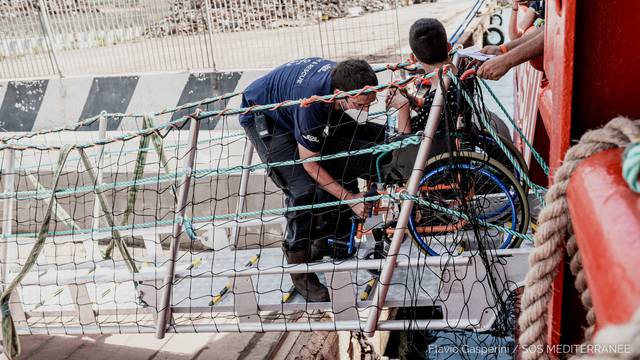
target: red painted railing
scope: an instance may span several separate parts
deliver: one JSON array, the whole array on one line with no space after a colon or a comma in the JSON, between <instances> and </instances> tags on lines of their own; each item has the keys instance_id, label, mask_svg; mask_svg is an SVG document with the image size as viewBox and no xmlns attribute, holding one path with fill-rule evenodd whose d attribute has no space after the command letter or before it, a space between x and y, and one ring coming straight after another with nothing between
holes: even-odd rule
<instances>
[{"instance_id":1,"label":"red painted railing","mask_svg":"<svg viewBox=\"0 0 640 360\"><path fill-rule=\"evenodd\" d=\"M632 192L622 177L622 149L615 149L599 153L582 162L571 177L567 194L572 221L596 315L598 327L611 324L620 324L628 322L636 310L640 308L640 196Z\"/></svg>"}]
</instances>

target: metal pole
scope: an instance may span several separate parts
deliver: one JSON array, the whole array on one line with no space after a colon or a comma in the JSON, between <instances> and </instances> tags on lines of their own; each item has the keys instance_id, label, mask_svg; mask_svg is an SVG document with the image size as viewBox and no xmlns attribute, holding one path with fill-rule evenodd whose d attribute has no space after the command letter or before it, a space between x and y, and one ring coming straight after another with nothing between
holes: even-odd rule
<instances>
[{"instance_id":1,"label":"metal pole","mask_svg":"<svg viewBox=\"0 0 640 360\"><path fill-rule=\"evenodd\" d=\"M378 282L376 294L372 305L364 332L366 336L372 337L376 331L378 319L384 305L389 286L396 266L397 257L400 249L408 221L413 208L414 200L403 200L398 220L381 275ZM439 125L442 110L445 100L445 95L450 85L451 79L443 72L443 87L438 86L431 108L427 122L424 137L420 145L412 173L410 177L406 191L410 196L415 196L418 191L419 181L422 177L426 163L429 158L434 136ZM455 55L453 61L456 66L458 63L458 55Z\"/></svg>"},{"instance_id":2,"label":"metal pole","mask_svg":"<svg viewBox=\"0 0 640 360\"><path fill-rule=\"evenodd\" d=\"M122 283L133 280L138 281L160 281L162 267L144 268L137 273L132 274L127 268L113 270L109 267L101 266L99 272L76 271L77 269L69 269L64 272L58 271L49 272L45 274L39 274L35 271L28 274L20 284L24 286L31 285L47 286L52 285L67 285L71 284L80 285L90 283L98 284L105 283ZM357 270L381 270L386 265L381 258L376 260L367 260L349 261L337 264L331 262L317 263L305 263L292 265L285 268L280 265L263 268L226 268L216 272L205 272L197 274L199 279L211 278L260 276L271 275L298 274L328 272L341 272ZM469 257L460 256L458 257L432 257L427 260L423 258L419 259L414 258L410 260L406 259L397 262L394 267L401 268L428 268L441 269L446 263L446 267L464 266L469 264ZM186 268L173 272L173 279L180 279L193 277L193 272ZM189 262L180 262L185 265Z\"/></svg>"},{"instance_id":3,"label":"metal pole","mask_svg":"<svg viewBox=\"0 0 640 360\"><path fill-rule=\"evenodd\" d=\"M58 56L53 42L52 33L49 21L48 12L45 0L39 0L40 12L43 30L45 36L45 40L48 44L51 51L49 52L52 58L54 65L57 70L60 77L64 77L62 71L59 65Z\"/></svg>"},{"instance_id":4,"label":"metal pole","mask_svg":"<svg viewBox=\"0 0 640 360\"><path fill-rule=\"evenodd\" d=\"M399 18L398 14L399 4L397 0L395 2L395 21L396 27L397 43L397 47L399 59L399 62L402 62L404 57L403 58L402 50L401 37L399 23Z\"/></svg>"},{"instance_id":5,"label":"metal pole","mask_svg":"<svg viewBox=\"0 0 640 360\"><path fill-rule=\"evenodd\" d=\"M182 223L181 219L184 217L185 209L191 181L193 166L197 149L197 142L199 131L199 121L192 118L191 120L189 133L188 154L185 158L184 163L185 173L182 180L177 201L175 221L173 225L173 238L170 247L170 261L168 262L162 287L163 291L160 304L160 309L156 331L156 338L161 339L165 337L167 319L171 316L171 309L170 311L172 287L175 271L175 266L179 245L179 237L182 231Z\"/></svg>"},{"instance_id":6,"label":"metal pole","mask_svg":"<svg viewBox=\"0 0 640 360\"><path fill-rule=\"evenodd\" d=\"M97 229L100 228L101 207L98 199L98 195L95 195L94 201L93 220L93 229ZM105 145L101 145L97 161L97 166L96 185L103 184L103 171L101 165L103 158ZM105 116L105 110L100 115L98 122L99 122L98 137L99 140L106 140L107 120Z\"/></svg>"},{"instance_id":7,"label":"metal pole","mask_svg":"<svg viewBox=\"0 0 640 360\"><path fill-rule=\"evenodd\" d=\"M2 175L4 178L4 192L10 192L15 191L15 150L11 149L4 149L5 154L4 163L2 169ZM8 198L4 200L3 207L3 214L2 231L3 235L7 235L12 234L12 229L13 207L15 202L15 198ZM0 279L2 282L2 288L4 289L6 282L6 276L8 272L8 238L5 238L0 241L0 259L2 259L2 263L0 265Z\"/></svg>"},{"instance_id":8,"label":"metal pole","mask_svg":"<svg viewBox=\"0 0 640 360\"><path fill-rule=\"evenodd\" d=\"M335 321L329 322L311 321L295 322L291 321L274 323L262 322L242 323L175 325L168 333L184 333L188 334L199 333L228 333L253 332L314 331L339 331L360 330L363 322L356 320L352 321ZM153 328L143 325L93 326L58 326L36 327L29 328L21 327L16 328L17 333L23 335L30 335L41 334L45 335L60 334L72 335L95 334L144 334L153 332ZM388 331L397 330L410 330L422 329L441 330L452 329L451 324L446 320L430 320L386 320L380 322L380 330ZM456 327L460 329L478 329L477 321L458 320Z\"/></svg>"},{"instance_id":9,"label":"metal pole","mask_svg":"<svg viewBox=\"0 0 640 360\"><path fill-rule=\"evenodd\" d=\"M236 221L233 227L231 237L232 245L236 247L239 235L239 219L237 214L244 212L245 201L250 173L250 171L248 168L252 162L254 146L247 137L243 159L242 168L240 183L239 196L236 209Z\"/></svg>"},{"instance_id":10,"label":"metal pole","mask_svg":"<svg viewBox=\"0 0 640 360\"><path fill-rule=\"evenodd\" d=\"M209 38L210 48L211 53L209 54L212 65L214 71L216 71L216 66L214 53L215 53L214 49L213 32L213 22L211 16L211 5L210 0L205 0L207 25Z\"/></svg>"},{"instance_id":11,"label":"metal pole","mask_svg":"<svg viewBox=\"0 0 640 360\"><path fill-rule=\"evenodd\" d=\"M317 20L318 20L318 29L319 41L321 49L321 57L325 57L323 40L322 39L322 28L321 24L323 20L321 12L318 12L318 14L320 14ZM316 9L312 8L312 14L316 13ZM315 4L315 2L312 2L312 4Z\"/></svg>"}]
</instances>

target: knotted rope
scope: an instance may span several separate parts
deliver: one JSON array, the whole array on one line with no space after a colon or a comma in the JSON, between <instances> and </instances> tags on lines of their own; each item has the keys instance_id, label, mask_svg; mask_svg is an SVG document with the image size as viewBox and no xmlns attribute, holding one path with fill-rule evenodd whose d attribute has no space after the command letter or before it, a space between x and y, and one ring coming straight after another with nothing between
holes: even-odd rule
<instances>
[{"instance_id":1,"label":"knotted rope","mask_svg":"<svg viewBox=\"0 0 640 360\"><path fill-rule=\"evenodd\" d=\"M626 146L640 135L640 120L634 121L621 117L611 120L605 127L585 133L578 143L567 151L564 162L554 175L554 183L545 196L546 205L542 210L539 216L538 230L534 238L535 248L529 257L530 269L527 275L521 304L522 310L519 320L519 325L522 330L519 340L520 345L523 350L522 360L541 359L549 359L549 354L544 351L527 351L531 349L546 349L547 321L547 309L551 296L551 288L559 265L563 258L564 246L571 257L571 269L576 277L576 287L580 293L583 304L589 312L588 319L590 326L586 333L587 337L591 335L595 317L591 308L591 300L584 277L581 260L573 234L566 197L568 183L571 175L581 161L597 153L608 149Z\"/></svg>"}]
</instances>

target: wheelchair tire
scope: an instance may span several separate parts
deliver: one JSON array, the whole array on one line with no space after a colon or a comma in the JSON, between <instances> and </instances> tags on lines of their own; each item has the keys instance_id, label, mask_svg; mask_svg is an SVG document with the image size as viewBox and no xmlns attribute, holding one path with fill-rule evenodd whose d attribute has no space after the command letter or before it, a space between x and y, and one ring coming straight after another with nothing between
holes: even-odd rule
<instances>
[{"instance_id":1,"label":"wheelchair tire","mask_svg":"<svg viewBox=\"0 0 640 360\"><path fill-rule=\"evenodd\" d=\"M501 15L499 14L493 14L490 19L490 25L501 26L502 26L503 22L503 19Z\"/></svg>"},{"instance_id":2,"label":"wheelchair tire","mask_svg":"<svg viewBox=\"0 0 640 360\"><path fill-rule=\"evenodd\" d=\"M477 202L483 204L502 199L506 200L506 205L496 205L499 210L477 217L487 222L500 225L511 222L511 229L520 233L525 233L528 229L530 221L530 210L527 196L520 183L506 167L497 161L489 158L486 154L470 152L453 152L453 158L447 153L436 156L428 161L420 186L436 186L439 182L438 176L444 176L447 171L457 172L456 177L463 173L484 180L494 187L487 190L487 197ZM432 241L436 241L445 247L447 252L453 252L447 245L440 242L437 235L445 235L453 231L434 232L430 234L431 239L424 238L418 230L422 227L431 227L431 229L448 225L455 221L453 217L420 205L415 204L408 226L409 232L414 242L422 252L430 256L439 255L438 251L434 249ZM453 202L455 194L443 199L437 198L438 190L417 193L420 198L448 208ZM508 235L500 242L495 244L499 249L519 247L522 239L512 235ZM473 182L466 177L462 182Z\"/></svg>"},{"instance_id":3,"label":"wheelchair tire","mask_svg":"<svg viewBox=\"0 0 640 360\"><path fill-rule=\"evenodd\" d=\"M513 173L517 179L519 179L525 194L529 189L524 177L519 174L516 167L512 164L502 150L500 149L495 141L488 132L484 131L480 135L482 138L487 140L486 144L479 144L482 152L486 153L488 157L497 161L503 165ZM529 169L527 164L522 154L518 148L516 148L512 141L511 141L502 135L498 134L498 136L507 149L524 173L528 175Z\"/></svg>"},{"instance_id":4,"label":"wheelchair tire","mask_svg":"<svg viewBox=\"0 0 640 360\"><path fill-rule=\"evenodd\" d=\"M504 34L501 29L500 29L496 27L489 27L485 32L483 36L483 42L485 46L489 45L498 46L503 44L505 40L505 38Z\"/></svg>"}]
</instances>

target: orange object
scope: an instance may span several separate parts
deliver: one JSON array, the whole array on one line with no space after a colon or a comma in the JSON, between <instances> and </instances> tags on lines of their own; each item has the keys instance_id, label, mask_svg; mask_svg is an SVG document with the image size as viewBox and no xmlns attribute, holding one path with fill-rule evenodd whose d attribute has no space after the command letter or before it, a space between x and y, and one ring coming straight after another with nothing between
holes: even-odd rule
<instances>
[{"instance_id":1,"label":"orange object","mask_svg":"<svg viewBox=\"0 0 640 360\"><path fill-rule=\"evenodd\" d=\"M363 234L363 223L361 222L357 224L356 231L356 238L361 239Z\"/></svg>"},{"instance_id":2,"label":"orange object","mask_svg":"<svg viewBox=\"0 0 640 360\"><path fill-rule=\"evenodd\" d=\"M430 87L431 85L431 79L429 78L419 78L414 81L414 85L417 87Z\"/></svg>"},{"instance_id":3,"label":"orange object","mask_svg":"<svg viewBox=\"0 0 640 360\"><path fill-rule=\"evenodd\" d=\"M640 196L632 192L622 177L622 149L614 149L599 153L583 161L574 172L570 180L567 192L568 203L574 230L593 303L598 327L613 324L622 324L630 321L634 313L640 306L640 224Z\"/></svg>"},{"instance_id":4,"label":"orange object","mask_svg":"<svg viewBox=\"0 0 640 360\"><path fill-rule=\"evenodd\" d=\"M463 220L456 223L445 225L423 226L418 226L415 228L417 233L422 235L423 234L428 234L440 232L452 232L457 231L463 228L468 222ZM396 228L387 228L386 231L387 235L392 236Z\"/></svg>"},{"instance_id":5,"label":"orange object","mask_svg":"<svg viewBox=\"0 0 640 360\"><path fill-rule=\"evenodd\" d=\"M468 69L461 75L460 80L465 80L472 76L476 74L476 69Z\"/></svg>"},{"instance_id":6,"label":"orange object","mask_svg":"<svg viewBox=\"0 0 640 360\"><path fill-rule=\"evenodd\" d=\"M424 185L419 188L419 191L431 191L448 190L459 189L456 184L437 184L433 186Z\"/></svg>"},{"instance_id":7,"label":"orange object","mask_svg":"<svg viewBox=\"0 0 640 360\"><path fill-rule=\"evenodd\" d=\"M500 46L499 44L499 48L502 54L506 54L508 51L508 49L505 44L501 44Z\"/></svg>"}]
</instances>

